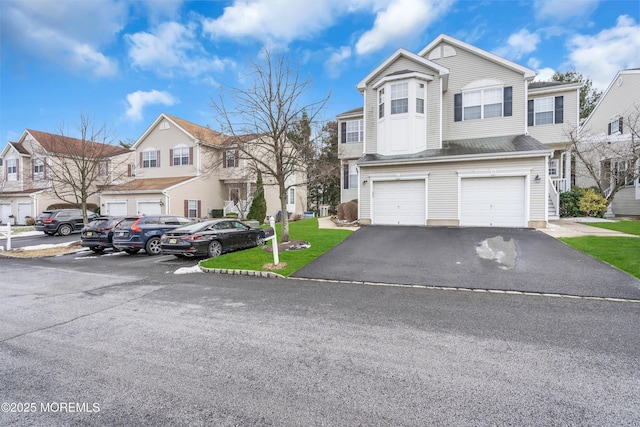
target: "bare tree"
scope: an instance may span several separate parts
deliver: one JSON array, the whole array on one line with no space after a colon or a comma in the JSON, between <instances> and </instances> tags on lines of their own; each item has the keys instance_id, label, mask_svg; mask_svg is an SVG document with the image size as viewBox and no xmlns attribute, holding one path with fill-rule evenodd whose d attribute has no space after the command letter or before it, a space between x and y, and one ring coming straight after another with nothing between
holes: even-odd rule
<instances>
[{"instance_id":1,"label":"bare tree","mask_svg":"<svg viewBox=\"0 0 640 427\"><path fill-rule=\"evenodd\" d=\"M232 136L233 146L237 148L242 158L250 160L250 164L261 171L267 184L270 180L278 188L282 218L282 241L289 241L289 221L286 212L288 189L301 183L296 180L296 175L306 172L312 138L290 139L291 134L303 119L313 124L329 99L329 95L317 101L308 101L307 97L311 87L311 79L301 79L299 70L291 65L288 59L281 55L272 56L269 50L265 49L263 62L250 64L251 72L248 85L242 88L228 87L228 94L221 90L218 100L213 100L212 105L222 128L222 133Z\"/></svg>"},{"instance_id":2,"label":"bare tree","mask_svg":"<svg viewBox=\"0 0 640 427\"><path fill-rule=\"evenodd\" d=\"M640 150L640 105L635 105L631 112L621 119L621 125L625 132L615 135L589 135L589 129L580 129L580 135L586 135L578 137L575 130L569 133L572 149L578 161L576 168L576 177L586 179L594 185L602 196L607 199L608 206L618 191L626 185L633 185L640 177L640 169L638 165Z\"/></svg>"},{"instance_id":3,"label":"bare tree","mask_svg":"<svg viewBox=\"0 0 640 427\"><path fill-rule=\"evenodd\" d=\"M48 134L44 139L40 141L41 149L38 155L45 159L46 176L51 182L51 189L57 198L68 203L74 204L82 208L85 224L87 220L87 199L96 194L105 186L118 182L126 176L130 150L120 146L111 145L112 140L105 125L96 126L94 119L81 114L78 129L80 138L73 138L66 133L64 125L60 126L59 134Z\"/></svg>"}]
</instances>

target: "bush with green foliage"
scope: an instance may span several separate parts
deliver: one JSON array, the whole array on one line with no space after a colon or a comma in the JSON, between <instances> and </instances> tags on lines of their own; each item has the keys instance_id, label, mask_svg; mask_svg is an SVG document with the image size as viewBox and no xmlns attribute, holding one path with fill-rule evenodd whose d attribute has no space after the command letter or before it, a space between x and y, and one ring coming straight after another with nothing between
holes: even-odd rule
<instances>
[{"instance_id":1,"label":"bush with green foliage","mask_svg":"<svg viewBox=\"0 0 640 427\"><path fill-rule=\"evenodd\" d=\"M579 208L586 216L593 217L597 217L602 218L607 209L607 201L602 195L597 193L593 188L589 188L585 193L579 200Z\"/></svg>"},{"instance_id":2,"label":"bush with green foliage","mask_svg":"<svg viewBox=\"0 0 640 427\"><path fill-rule=\"evenodd\" d=\"M573 187L570 191L564 192L559 194L560 202L560 217L577 217L584 216L584 212L580 211L579 202L581 198L584 194L586 190L583 188L577 187Z\"/></svg>"},{"instance_id":3,"label":"bush with green foliage","mask_svg":"<svg viewBox=\"0 0 640 427\"><path fill-rule=\"evenodd\" d=\"M222 218L224 213L224 210L222 209L211 209L211 217L214 218Z\"/></svg>"},{"instance_id":4,"label":"bush with green foliage","mask_svg":"<svg viewBox=\"0 0 640 427\"><path fill-rule=\"evenodd\" d=\"M256 184L256 190L253 199L252 204L247 215L247 219L253 219L263 223L266 217L267 209L266 198L265 200L263 183L261 173L258 173L258 176Z\"/></svg>"},{"instance_id":5,"label":"bush with green foliage","mask_svg":"<svg viewBox=\"0 0 640 427\"><path fill-rule=\"evenodd\" d=\"M238 218L238 213L232 212L230 212L225 215L225 218Z\"/></svg>"}]
</instances>

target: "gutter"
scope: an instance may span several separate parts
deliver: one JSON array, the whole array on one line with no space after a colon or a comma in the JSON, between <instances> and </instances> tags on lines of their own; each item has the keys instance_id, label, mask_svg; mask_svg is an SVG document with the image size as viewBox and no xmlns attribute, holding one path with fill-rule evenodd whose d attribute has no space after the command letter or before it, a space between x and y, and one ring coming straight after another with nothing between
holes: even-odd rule
<instances>
[{"instance_id":1,"label":"gutter","mask_svg":"<svg viewBox=\"0 0 640 427\"><path fill-rule=\"evenodd\" d=\"M553 155L554 150L544 150L523 152L507 153L491 153L491 155L481 154L457 156L445 156L432 158L412 159L382 160L377 160L356 163L361 167L375 166L382 165L413 164L436 163L441 163L459 161L490 160L496 160L520 158L528 158L544 156L549 157Z\"/></svg>"}]
</instances>

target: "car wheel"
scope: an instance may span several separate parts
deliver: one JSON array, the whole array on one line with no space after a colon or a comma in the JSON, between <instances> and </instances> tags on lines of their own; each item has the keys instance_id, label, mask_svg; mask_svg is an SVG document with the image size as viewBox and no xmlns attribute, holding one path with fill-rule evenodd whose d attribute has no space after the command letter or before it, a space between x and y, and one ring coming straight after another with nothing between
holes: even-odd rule
<instances>
[{"instance_id":1,"label":"car wheel","mask_svg":"<svg viewBox=\"0 0 640 427\"><path fill-rule=\"evenodd\" d=\"M140 249L126 249L124 250L127 254L132 255L133 255L139 252Z\"/></svg>"},{"instance_id":2,"label":"car wheel","mask_svg":"<svg viewBox=\"0 0 640 427\"><path fill-rule=\"evenodd\" d=\"M216 240L210 242L207 252L208 256L211 258L219 256L222 252L222 246L220 242Z\"/></svg>"},{"instance_id":3,"label":"car wheel","mask_svg":"<svg viewBox=\"0 0 640 427\"><path fill-rule=\"evenodd\" d=\"M73 231L72 228L69 224L62 224L58 229L58 233L63 236L65 236L69 235Z\"/></svg>"},{"instance_id":4,"label":"car wheel","mask_svg":"<svg viewBox=\"0 0 640 427\"><path fill-rule=\"evenodd\" d=\"M101 253L103 252L105 248L101 246L94 246L96 247L91 247L91 250L95 253Z\"/></svg>"},{"instance_id":5,"label":"car wheel","mask_svg":"<svg viewBox=\"0 0 640 427\"><path fill-rule=\"evenodd\" d=\"M161 253L160 238L156 237L152 237L150 238L149 238L145 246L145 251L150 255L158 255Z\"/></svg>"}]
</instances>

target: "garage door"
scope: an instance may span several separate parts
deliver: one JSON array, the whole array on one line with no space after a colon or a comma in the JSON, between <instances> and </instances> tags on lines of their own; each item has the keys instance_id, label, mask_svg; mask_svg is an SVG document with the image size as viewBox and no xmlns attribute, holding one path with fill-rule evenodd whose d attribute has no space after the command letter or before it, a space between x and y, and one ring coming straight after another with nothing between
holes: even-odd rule
<instances>
[{"instance_id":1,"label":"garage door","mask_svg":"<svg viewBox=\"0 0 640 427\"><path fill-rule=\"evenodd\" d=\"M105 202L106 209L105 214L111 216L127 216L127 205L125 201L113 202Z\"/></svg>"},{"instance_id":2,"label":"garage door","mask_svg":"<svg viewBox=\"0 0 640 427\"><path fill-rule=\"evenodd\" d=\"M9 204L0 204L0 223L5 224L9 223L10 218L8 217L11 213L11 205Z\"/></svg>"},{"instance_id":3,"label":"garage door","mask_svg":"<svg viewBox=\"0 0 640 427\"><path fill-rule=\"evenodd\" d=\"M383 225L425 225L426 221L425 200L425 180L400 180L396 181L378 181L374 182L373 191L373 223Z\"/></svg>"},{"instance_id":4,"label":"garage door","mask_svg":"<svg viewBox=\"0 0 640 427\"><path fill-rule=\"evenodd\" d=\"M525 177L489 177L487 178L465 178L461 180L461 203L460 222L462 226L517 227L525 227Z\"/></svg>"},{"instance_id":5,"label":"garage door","mask_svg":"<svg viewBox=\"0 0 640 427\"><path fill-rule=\"evenodd\" d=\"M162 213L160 203L159 201L154 201L150 202L142 201L138 203L138 211L140 215L159 215Z\"/></svg>"},{"instance_id":6,"label":"garage door","mask_svg":"<svg viewBox=\"0 0 640 427\"><path fill-rule=\"evenodd\" d=\"M22 225L26 223L26 219L24 219L28 216L32 217L33 215L31 207L31 203L18 203L17 207L18 209L18 215L16 219L16 224L20 224Z\"/></svg>"}]
</instances>

